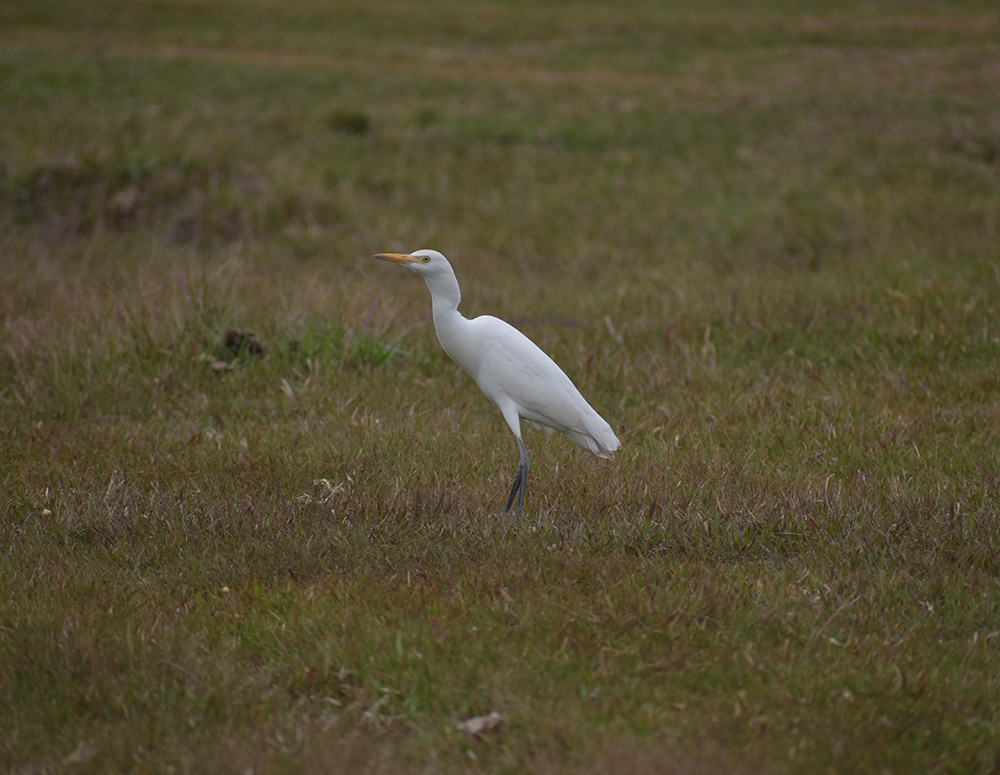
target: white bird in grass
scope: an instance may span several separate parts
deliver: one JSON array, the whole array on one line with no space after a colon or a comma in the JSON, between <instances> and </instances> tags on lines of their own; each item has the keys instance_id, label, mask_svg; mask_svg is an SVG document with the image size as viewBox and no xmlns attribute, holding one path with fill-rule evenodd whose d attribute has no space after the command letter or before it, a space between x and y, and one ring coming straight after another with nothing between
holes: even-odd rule
<instances>
[{"instance_id":1,"label":"white bird in grass","mask_svg":"<svg viewBox=\"0 0 1000 775\"><path fill-rule=\"evenodd\" d=\"M485 394L498 408L516 438L520 455L519 466L503 513L508 513L516 501L516 515L522 515L530 462L521 431L521 419L538 429L562 432L576 445L602 458L609 458L621 445L611 427L587 402L573 383L556 363L520 331L504 321L492 316L482 316L467 320L458 310L462 294L454 271L446 257L435 250L418 250L411 254L378 253L375 258L405 265L424 278L432 297L434 327L440 343L447 354L473 378Z\"/></svg>"}]
</instances>

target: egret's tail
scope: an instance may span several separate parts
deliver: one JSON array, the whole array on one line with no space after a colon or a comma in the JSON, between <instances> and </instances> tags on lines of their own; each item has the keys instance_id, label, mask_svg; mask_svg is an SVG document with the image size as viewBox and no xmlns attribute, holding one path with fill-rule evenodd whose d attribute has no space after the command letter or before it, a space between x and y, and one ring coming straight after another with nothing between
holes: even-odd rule
<instances>
[{"instance_id":1,"label":"egret's tail","mask_svg":"<svg viewBox=\"0 0 1000 775\"><path fill-rule=\"evenodd\" d=\"M585 418L585 429L571 431L566 434L573 443L601 458L610 458L613 452L620 448L621 444L611 427L601 416L594 412Z\"/></svg>"}]
</instances>

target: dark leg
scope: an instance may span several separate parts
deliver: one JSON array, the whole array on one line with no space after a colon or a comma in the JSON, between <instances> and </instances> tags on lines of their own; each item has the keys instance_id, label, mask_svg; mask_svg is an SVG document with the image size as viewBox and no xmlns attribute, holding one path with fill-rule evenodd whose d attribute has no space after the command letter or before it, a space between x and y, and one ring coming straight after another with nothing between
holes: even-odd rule
<instances>
[{"instance_id":1,"label":"dark leg","mask_svg":"<svg viewBox=\"0 0 1000 775\"><path fill-rule=\"evenodd\" d=\"M503 507L503 514L510 514L510 508L514 503L514 498L516 498L518 492L521 488L521 469L517 468L517 473L514 477L514 484L510 489L510 494L507 498L507 505Z\"/></svg>"},{"instance_id":2,"label":"dark leg","mask_svg":"<svg viewBox=\"0 0 1000 775\"><path fill-rule=\"evenodd\" d=\"M517 517L523 516L523 506L526 490L530 462L528 454L522 440L517 438L520 454L519 467L503 513L509 513L517 496L517 507L515 513Z\"/></svg>"}]
</instances>

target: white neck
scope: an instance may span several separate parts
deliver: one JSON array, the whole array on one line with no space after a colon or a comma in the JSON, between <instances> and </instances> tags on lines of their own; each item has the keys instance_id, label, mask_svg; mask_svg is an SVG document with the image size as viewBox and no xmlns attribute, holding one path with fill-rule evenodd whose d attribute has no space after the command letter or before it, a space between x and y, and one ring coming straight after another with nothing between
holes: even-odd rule
<instances>
[{"instance_id":1,"label":"white neck","mask_svg":"<svg viewBox=\"0 0 1000 775\"><path fill-rule=\"evenodd\" d=\"M456 313L461 299L461 291L456 277L453 271L424 276L432 298L433 312L436 328L439 324L439 321L451 316Z\"/></svg>"},{"instance_id":2,"label":"white neck","mask_svg":"<svg viewBox=\"0 0 1000 775\"><path fill-rule=\"evenodd\" d=\"M468 322L457 309L462 297L455 273L450 270L424 276L432 298L433 316L435 331L443 348L450 357L471 373L470 368L472 354L466 352L468 343L462 332L467 330Z\"/></svg>"}]
</instances>

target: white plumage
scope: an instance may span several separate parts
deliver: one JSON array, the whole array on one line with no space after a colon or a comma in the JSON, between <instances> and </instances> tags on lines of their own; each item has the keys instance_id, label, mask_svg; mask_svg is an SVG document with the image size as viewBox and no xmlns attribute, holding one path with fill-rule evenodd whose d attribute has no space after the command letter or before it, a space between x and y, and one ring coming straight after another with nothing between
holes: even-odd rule
<instances>
[{"instance_id":1,"label":"white plumage","mask_svg":"<svg viewBox=\"0 0 1000 775\"><path fill-rule=\"evenodd\" d=\"M517 441L520 454L519 468L504 510L508 513L517 498L517 515L522 513L530 461L522 439L520 423L522 419L537 428L564 433L574 444L606 459L621 445L609 424L591 407L561 368L525 335L503 320L490 316L467 319L458 310L461 294L453 268L441 253L431 250L418 250L411 254L379 253L375 258L405 265L424 278L431 294L435 329L444 351L473 378L488 398L498 407Z\"/></svg>"}]
</instances>

